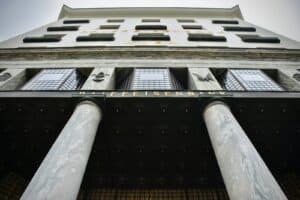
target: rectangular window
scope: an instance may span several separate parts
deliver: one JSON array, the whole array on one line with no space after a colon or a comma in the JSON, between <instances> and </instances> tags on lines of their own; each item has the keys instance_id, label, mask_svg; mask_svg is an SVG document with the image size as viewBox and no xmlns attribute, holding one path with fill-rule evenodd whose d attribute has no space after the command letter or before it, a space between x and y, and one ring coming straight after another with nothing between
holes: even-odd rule
<instances>
[{"instance_id":1,"label":"rectangular window","mask_svg":"<svg viewBox=\"0 0 300 200\"><path fill-rule=\"evenodd\" d=\"M60 42L62 38L65 35L43 35L45 36L37 37L25 37L23 40L24 43L41 43L45 42L49 43L56 42Z\"/></svg>"},{"instance_id":2,"label":"rectangular window","mask_svg":"<svg viewBox=\"0 0 300 200\"><path fill-rule=\"evenodd\" d=\"M114 35L113 33L99 33L95 34L91 34L88 36L78 36L77 38L77 42L83 42L100 41L113 41L115 40Z\"/></svg>"},{"instance_id":3,"label":"rectangular window","mask_svg":"<svg viewBox=\"0 0 300 200\"><path fill-rule=\"evenodd\" d=\"M62 23L67 24L86 24L90 22L90 20L86 19L75 19L73 20L64 20L64 22Z\"/></svg>"},{"instance_id":4,"label":"rectangular window","mask_svg":"<svg viewBox=\"0 0 300 200\"><path fill-rule=\"evenodd\" d=\"M148 23L149 21L149 23L154 22L152 23L159 22L160 22L160 19L142 19L142 22Z\"/></svg>"},{"instance_id":5,"label":"rectangular window","mask_svg":"<svg viewBox=\"0 0 300 200\"><path fill-rule=\"evenodd\" d=\"M166 35L162 33L139 33L138 35L134 35L132 38L133 41L170 41L170 36L168 35Z\"/></svg>"},{"instance_id":6,"label":"rectangular window","mask_svg":"<svg viewBox=\"0 0 300 200\"><path fill-rule=\"evenodd\" d=\"M188 40L191 41L200 41L207 42L205 41L214 42L226 42L226 38L223 36L216 36L208 34L197 34L193 33L192 35L191 32L188 36Z\"/></svg>"},{"instance_id":7,"label":"rectangular window","mask_svg":"<svg viewBox=\"0 0 300 200\"><path fill-rule=\"evenodd\" d=\"M280 39L276 37L264 37L257 35L238 35L242 40L243 41L249 43L280 43Z\"/></svg>"},{"instance_id":8,"label":"rectangular window","mask_svg":"<svg viewBox=\"0 0 300 200\"><path fill-rule=\"evenodd\" d=\"M222 75L218 77L219 80L225 89L235 91L244 91L242 90L251 91L282 91L283 89L274 81L266 74L261 70L259 69L229 69L219 75Z\"/></svg>"},{"instance_id":9,"label":"rectangular window","mask_svg":"<svg viewBox=\"0 0 300 200\"><path fill-rule=\"evenodd\" d=\"M177 22L182 23L193 23L196 21L193 19L177 19Z\"/></svg>"},{"instance_id":10,"label":"rectangular window","mask_svg":"<svg viewBox=\"0 0 300 200\"><path fill-rule=\"evenodd\" d=\"M75 69L45 69L41 71L36 75L27 83L22 87L22 90L74 90L78 89L83 82L83 76L80 72Z\"/></svg>"},{"instance_id":11,"label":"rectangular window","mask_svg":"<svg viewBox=\"0 0 300 200\"><path fill-rule=\"evenodd\" d=\"M212 23L215 24L238 24L240 23L236 20L212 20Z\"/></svg>"},{"instance_id":12,"label":"rectangular window","mask_svg":"<svg viewBox=\"0 0 300 200\"><path fill-rule=\"evenodd\" d=\"M109 30L115 29L119 29L120 25L102 25L101 24L100 29Z\"/></svg>"},{"instance_id":13,"label":"rectangular window","mask_svg":"<svg viewBox=\"0 0 300 200\"><path fill-rule=\"evenodd\" d=\"M137 30L167 30L167 26L165 25L138 25L134 28Z\"/></svg>"},{"instance_id":14,"label":"rectangular window","mask_svg":"<svg viewBox=\"0 0 300 200\"><path fill-rule=\"evenodd\" d=\"M110 23L123 23L124 21L124 19L107 19L107 22Z\"/></svg>"},{"instance_id":15,"label":"rectangular window","mask_svg":"<svg viewBox=\"0 0 300 200\"><path fill-rule=\"evenodd\" d=\"M231 26L224 26L223 29L224 27L224 31L228 31L239 32L256 32L256 28L252 27L247 27Z\"/></svg>"},{"instance_id":16,"label":"rectangular window","mask_svg":"<svg viewBox=\"0 0 300 200\"><path fill-rule=\"evenodd\" d=\"M47 30L48 32L63 31L76 31L80 28L77 26L58 26L54 27L48 27Z\"/></svg>"},{"instance_id":17,"label":"rectangular window","mask_svg":"<svg viewBox=\"0 0 300 200\"><path fill-rule=\"evenodd\" d=\"M166 68L135 68L128 74L126 79L122 81L120 81L121 83L119 89L124 90L182 90L183 88L180 81L177 78L172 72L170 69ZM123 71L122 76L124 73ZM117 78L118 80L118 75Z\"/></svg>"},{"instance_id":18,"label":"rectangular window","mask_svg":"<svg viewBox=\"0 0 300 200\"><path fill-rule=\"evenodd\" d=\"M182 25L183 30L184 29L191 30L201 30L204 28L200 25Z\"/></svg>"}]
</instances>

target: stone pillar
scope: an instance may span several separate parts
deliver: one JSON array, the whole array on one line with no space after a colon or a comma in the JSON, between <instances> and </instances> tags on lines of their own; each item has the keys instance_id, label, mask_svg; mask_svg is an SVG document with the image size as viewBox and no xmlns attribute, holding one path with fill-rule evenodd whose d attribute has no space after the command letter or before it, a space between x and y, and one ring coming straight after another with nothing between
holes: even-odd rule
<instances>
[{"instance_id":1,"label":"stone pillar","mask_svg":"<svg viewBox=\"0 0 300 200\"><path fill-rule=\"evenodd\" d=\"M280 200L287 199L285 195L269 170L251 142L231 112L228 106L221 102L213 102L206 107L203 114L206 125L209 135L222 175L227 191L231 200L266 200L273 199Z\"/></svg>"},{"instance_id":2,"label":"stone pillar","mask_svg":"<svg viewBox=\"0 0 300 200\"><path fill-rule=\"evenodd\" d=\"M44 199L49 199L72 200L76 199L79 191L93 144L98 127L102 117L101 109L97 105L90 101L84 101L78 104L71 117L63 129L38 169L22 196L21 199L25 200Z\"/></svg>"}]
</instances>

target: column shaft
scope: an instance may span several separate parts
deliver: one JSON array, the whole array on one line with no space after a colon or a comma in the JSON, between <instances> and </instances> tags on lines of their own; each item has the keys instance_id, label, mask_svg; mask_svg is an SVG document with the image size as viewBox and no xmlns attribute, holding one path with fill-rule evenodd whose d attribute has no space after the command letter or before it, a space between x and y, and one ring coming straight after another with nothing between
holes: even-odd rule
<instances>
[{"instance_id":1,"label":"column shaft","mask_svg":"<svg viewBox=\"0 0 300 200\"><path fill-rule=\"evenodd\" d=\"M207 106L204 112L204 118L210 138L222 175L227 191L231 200L259 200L263 199L267 200L274 199L287 199L285 195L274 178L262 159L249 139L227 106L221 102L214 102Z\"/></svg>"},{"instance_id":2,"label":"column shaft","mask_svg":"<svg viewBox=\"0 0 300 200\"><path fill-rule=\"evenodd\" d=\"M77 105L77 106L71 117L63 129L48 153L21 197L23 200L46 199L54 199L67 200L76 199L79 191L82 180L89 157L97 130L99 124L102 117L101 109L95 104L89 101L84 101Z\"/></svg>"}]
</instances>

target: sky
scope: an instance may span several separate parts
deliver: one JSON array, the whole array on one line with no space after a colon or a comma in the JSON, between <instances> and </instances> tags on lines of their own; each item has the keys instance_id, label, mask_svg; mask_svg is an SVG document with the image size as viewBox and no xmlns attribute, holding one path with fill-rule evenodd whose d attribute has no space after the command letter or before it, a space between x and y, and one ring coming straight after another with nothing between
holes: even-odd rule
<instances>
[{"instance_id":1,"label":"sky","mask_svg":"<svg viewBox=\"0 0 300 200\"><path fill-rule=\"evenodd\" d=\"M288 37L295 40L300 41L300 0L0 0L0 41L5 40L12 37L57 20L60 11L63 4L67 5L74 8L79 7L232 7L235 5L239 4L245 20L249 22L265 28L277 33Z\"/></svg>"}]
</instances>

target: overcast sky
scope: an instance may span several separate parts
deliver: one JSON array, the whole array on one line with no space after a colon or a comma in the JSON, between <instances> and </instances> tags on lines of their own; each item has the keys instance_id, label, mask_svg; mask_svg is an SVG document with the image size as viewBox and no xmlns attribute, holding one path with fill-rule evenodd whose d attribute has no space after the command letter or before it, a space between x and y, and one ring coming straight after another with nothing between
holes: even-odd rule
<instances>
[{"instance_id":1,"label":"overcast sky","mask_svg":"<svg viewBox=\"0 0 300 200\"><path fill-rule=\"evenodd\" d=\"M60 10L63 4L65 4L71 7L158 7L160 6L167 7L231 7L237 4L240 5L245 20L296 40L300 41L300 0L0 0L0 41L28 31L54 21L57 19Z\"/></svg>"}]
</instances>

